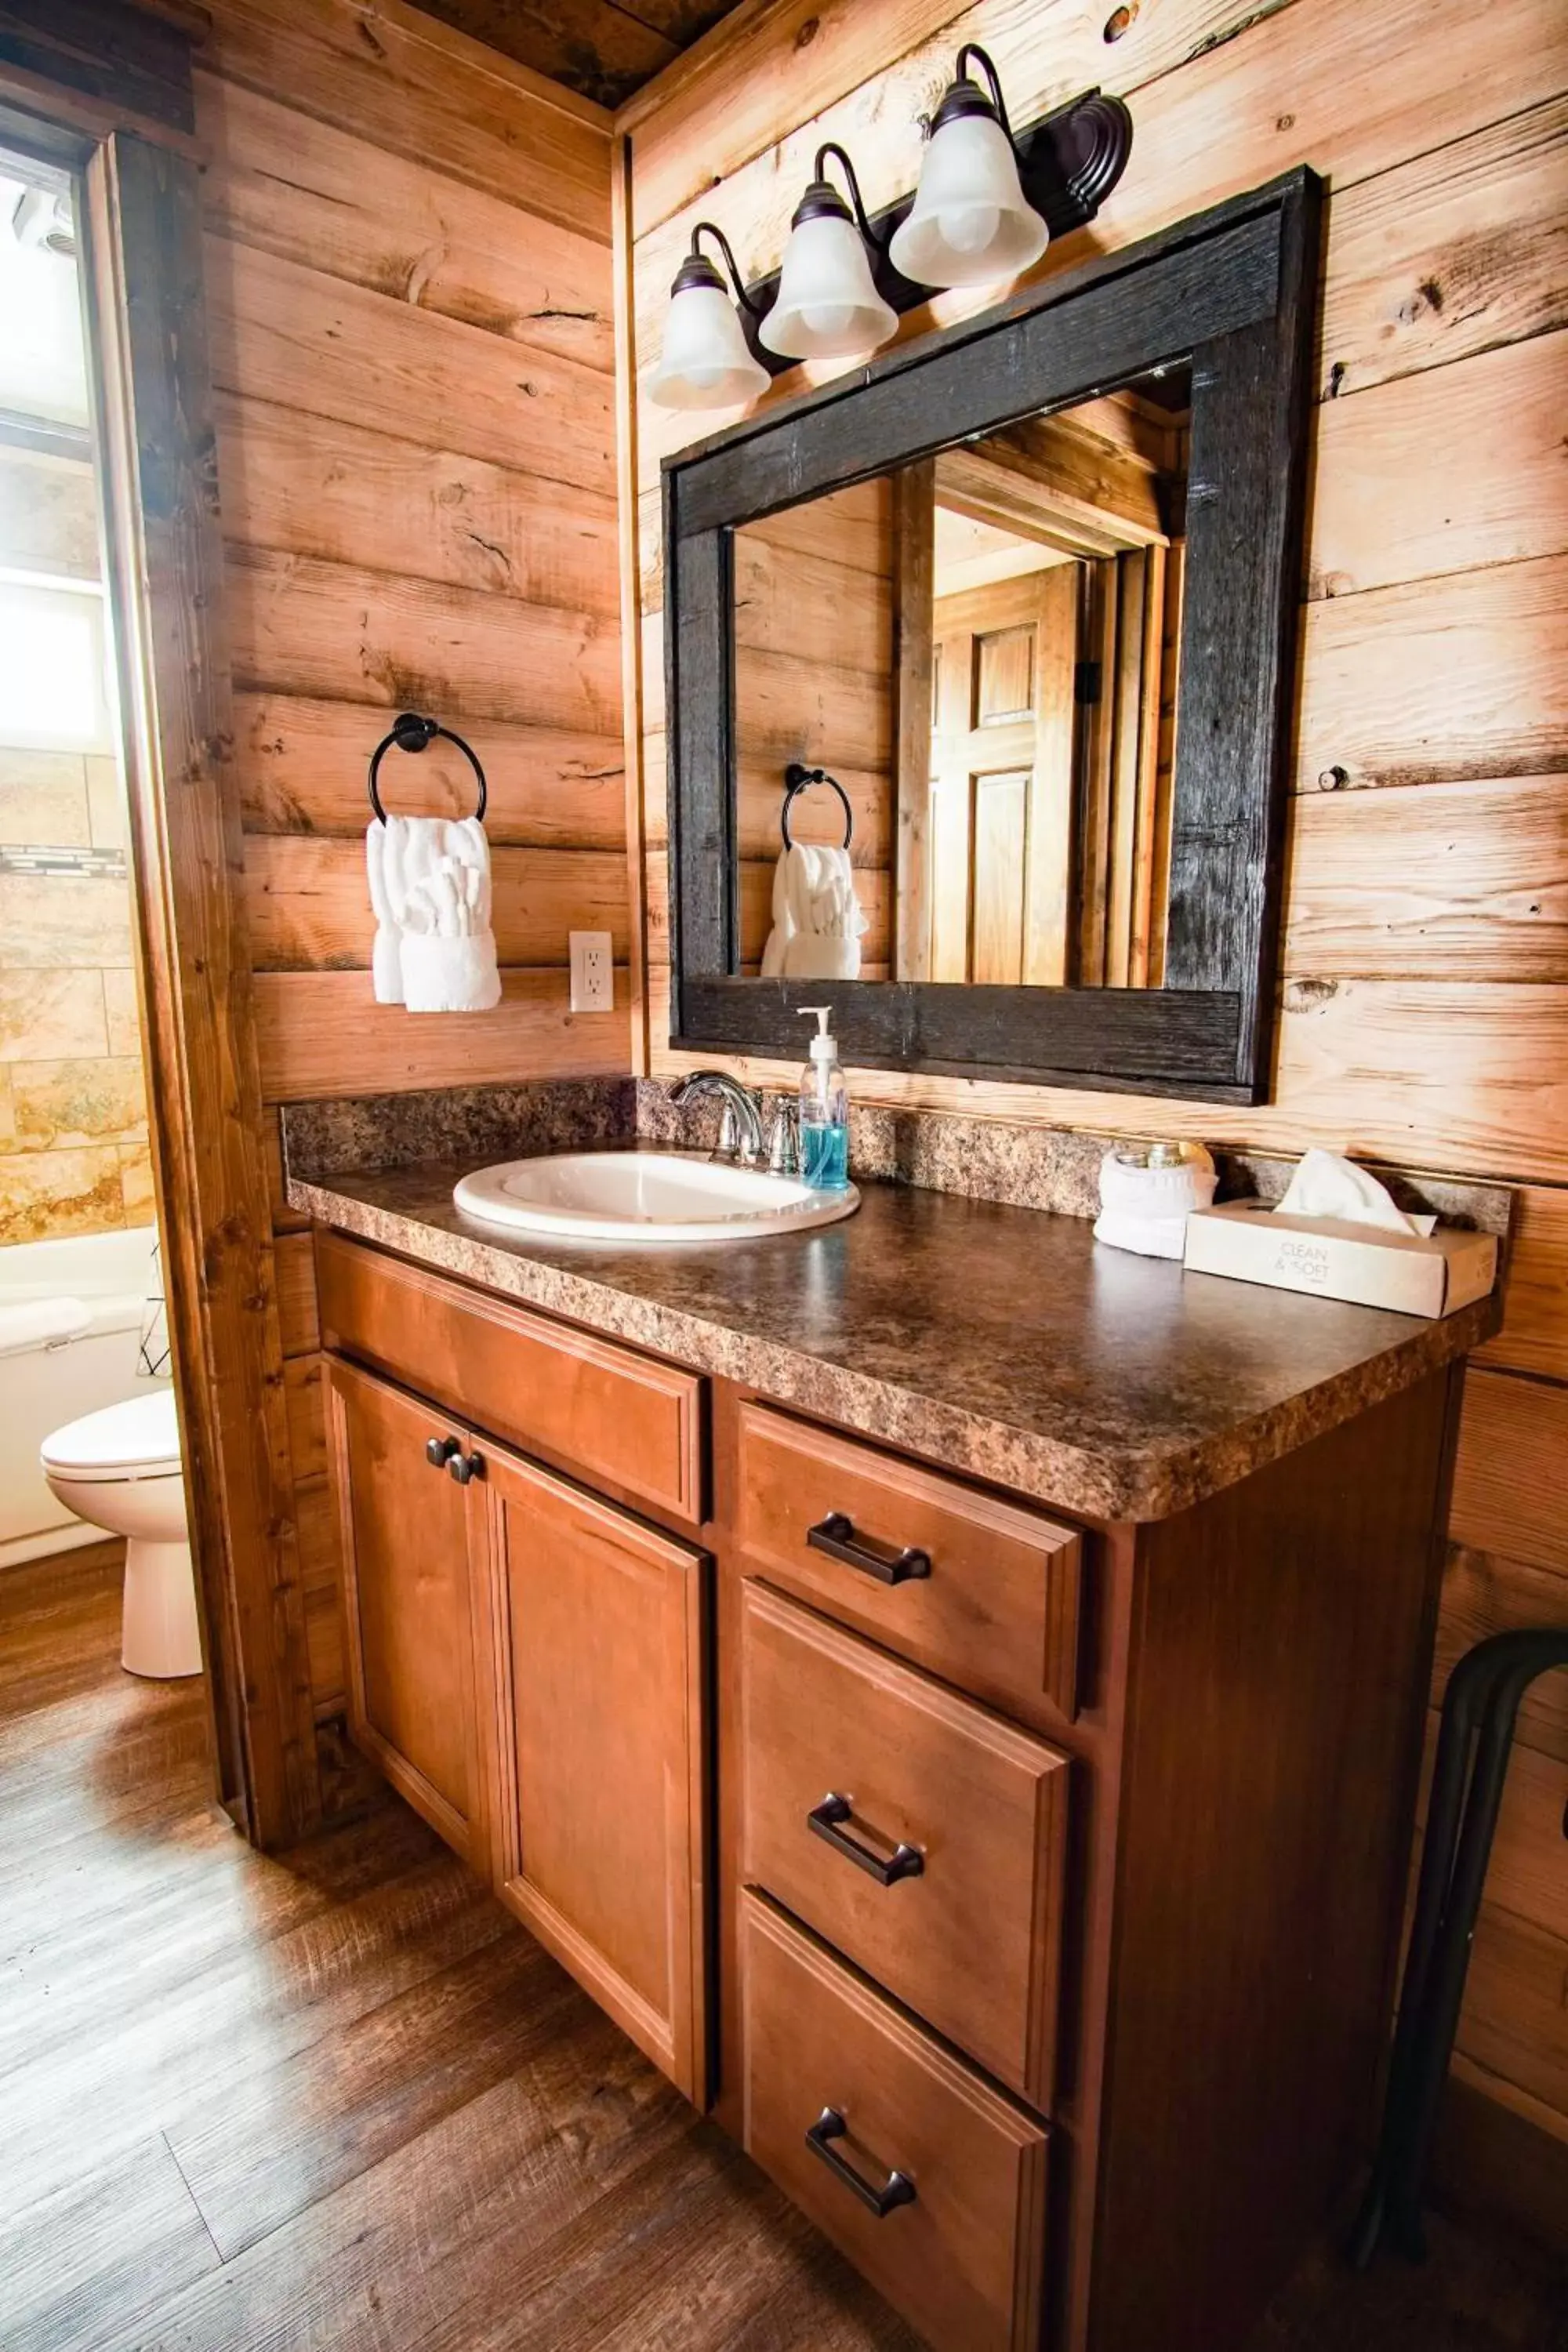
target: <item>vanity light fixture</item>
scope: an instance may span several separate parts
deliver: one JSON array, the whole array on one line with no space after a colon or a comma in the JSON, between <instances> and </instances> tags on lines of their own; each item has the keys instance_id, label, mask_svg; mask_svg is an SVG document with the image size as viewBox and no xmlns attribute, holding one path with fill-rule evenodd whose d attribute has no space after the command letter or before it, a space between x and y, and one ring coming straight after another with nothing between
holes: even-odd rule
<instances>
[{"instance_id":1,"label":"vanity light fixture","mask_svg":"<svg viewBox=\"0 0 1568 2352\"><path fill-rule=\"evenodd\" d=\"M841 145L828 142L817 150L813 178L794 214L783 261L777 297L763 321L759 339L769 351L793 360L862 356L880 348L896 332L899 318L874 285L869 254L880 251L868 220L852 160ZM837 158L847 178L854 210L826 174L828 158Z\"/></svg>"},{"instance_id":2,"label":"vanity light fixture","mask_svg":"<svg viewBox=\"0 0 1568 2352\"><path fill-rule=\"evenodd\" d=\"M986 51L974 43L964 43L958 54L956 75L932 119L913 207L892 237L889 257L903 277L937 289L984 284L1016 278L1040 257L1048 243L1048 225L1026 200L1021 184L1018 152L1007 117L997 68ZM971 60L981 68L990 85L989 95L969 73Z\"/></svg>"},{"instance_id":3,"label":"vanity light fixture","mask_svg":"<svg viewBox=\"0 0 1568 2352\"><path fill-rule=\"evenodd\" d=\"M660 360L649 384L649 397L658 406L677 410L725 409L751 401L768 386L769 374L749 350L740 311L757 309L746 293L729 241L718 226L703 220L692 229L690 247L672 282ZM700 240L705 234L717 240L735 289L732 301L718 268L701 250Z\"/></svg>"}]
</instances>

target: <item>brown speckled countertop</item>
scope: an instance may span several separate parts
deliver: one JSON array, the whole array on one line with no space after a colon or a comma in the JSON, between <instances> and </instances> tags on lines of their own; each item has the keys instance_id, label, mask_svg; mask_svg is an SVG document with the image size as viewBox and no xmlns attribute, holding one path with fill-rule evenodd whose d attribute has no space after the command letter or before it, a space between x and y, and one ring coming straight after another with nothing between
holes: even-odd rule
<instances>
[{"instance_id":1,"label":"brown speckled countertop","mask_svg":"<svg viewBox=\"0 0 1568 2352\"><path fill-rule=\"evenodd\" d=\"M453 1207L451 1187L467 1168L448 1161L289 1181L289 1200L319 1220L595 1330L761 1390L772 1398L909 1452L1090 1517L1155 1519L1184 1508L1412 1383L1488 1338L1501 1319L1496 1297L1436 1322L1200 1276L1097 1244L1084 1219L901 1185L864 1183L858 1213L817 1233L710 1247L552 1245L484 1226Z\"/></svg>"}]
</instances>

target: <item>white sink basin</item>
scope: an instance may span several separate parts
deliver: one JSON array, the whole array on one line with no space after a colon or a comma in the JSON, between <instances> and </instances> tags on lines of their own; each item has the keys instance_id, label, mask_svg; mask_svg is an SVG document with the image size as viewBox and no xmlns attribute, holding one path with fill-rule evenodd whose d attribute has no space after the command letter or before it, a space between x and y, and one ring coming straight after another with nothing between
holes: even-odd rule
<instances>
[{"instance_id":1,"label":"white sink basin","mask_svg":"<svg viewBox=\"0 0 1568 2352\"><path fill-rule=\"evenodd\" d=\"M516 1160L482 1170L458 1181L452 1195L458 1209L493 1224L547 1237L636 1244L733 1242L809 1229L847 1218L859 1203L858 1190L820 1191L795 1178L711 1160L702 1154L668 1151L574 1153Z\"/></svg>"}]
</instances>

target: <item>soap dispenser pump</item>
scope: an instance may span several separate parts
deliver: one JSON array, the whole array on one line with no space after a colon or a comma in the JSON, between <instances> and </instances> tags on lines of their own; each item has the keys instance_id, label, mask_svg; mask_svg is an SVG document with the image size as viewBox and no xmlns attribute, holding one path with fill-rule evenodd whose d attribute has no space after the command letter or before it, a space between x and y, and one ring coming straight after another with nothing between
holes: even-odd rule
<instances>
[{"instance_id":1,"label":"soap dispenser pump","mask_svg":"<svg viewBox=\"0 0 1568 2352\"><path fill-rule=\"evenodd\" d=\"M810 1059L801 1076L799 1112L801 1171L806 1182L818 1190L844 1191L848 1185L848 1100L844 1075L837 1062L836 1042L828 1029L832 1006L798 1007L798 1017L816 1017L820 1032L810 1043Z\"/></svg>"}]
</instances>

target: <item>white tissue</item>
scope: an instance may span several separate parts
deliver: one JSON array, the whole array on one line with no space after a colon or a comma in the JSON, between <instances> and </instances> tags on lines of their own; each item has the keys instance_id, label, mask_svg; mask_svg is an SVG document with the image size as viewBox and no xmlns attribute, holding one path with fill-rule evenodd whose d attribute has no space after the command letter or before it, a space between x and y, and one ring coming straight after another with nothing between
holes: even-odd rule
<instances>
[{"instance_id":1,"label":"white tissue","mask_svg":"<svg viewBox=\"0 0 1568 2352\"><path fill-rule=\"evenodd\" d=\"M1435 1215L1408 1215L1400 1210L1384 1186L1367 1171L1343 1156L1315 1147L1305 1154L1275 1211L1279 1213L1335 1219L1408 1234L1429 1235L1437 1223Z\"/></svg>"}]
</instances>

